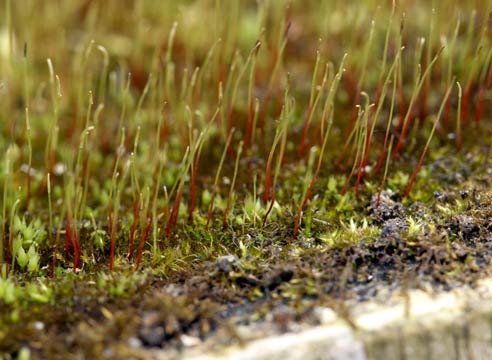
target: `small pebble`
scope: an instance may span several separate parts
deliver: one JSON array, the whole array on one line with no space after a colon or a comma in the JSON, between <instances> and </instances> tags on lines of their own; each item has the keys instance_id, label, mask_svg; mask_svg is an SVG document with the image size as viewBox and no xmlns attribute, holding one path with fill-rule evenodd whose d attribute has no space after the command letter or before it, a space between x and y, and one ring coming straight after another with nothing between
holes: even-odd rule
<instances>
[{"instance_id":1,"label":"small pebble","mask_svg":"<svg viewBox=\"0 0 492 360\"><path fill-rule=\"evenodd\" d=\"M128 340L128 345L132 348L139 348L143 346L142 342L139 338L135 337L130 337Z\"/></svg>"},{"instance_id":2,"label":"small pebble","mask_svg":"<svg viewBox=\"0 0 492 360\"><path fill-rule=\"evenodd\" d=\"M222 272L227 274L231 272L233 269L233 267L235 267L239 266L239 260L236 256L232 255L226 255L217 259L216 264L217 269Z\"/></svg>"},{"instance_id":3,"label":"small pebble","mask_svg":"<svg viewBox=\"0 0 492 360\"><path fill-rule=\"evenodd\" d=\"M39 321L35 321L37 322L34 322L34 329L38 331L40 331L44 330L45 326L43 322Z\"/></svg>"},{"instance_id":4,"label":"small pebble","mask_svg":"<svg viewBox=\"0 0 492 360\"><path fill-rule=\"evenodd\" d=\"M195 337L183 334L183 335L180 336L180 340L184 347L193 347L198 345L201 344L201 340L197 337Z\"/></svg>"}]
</instances>

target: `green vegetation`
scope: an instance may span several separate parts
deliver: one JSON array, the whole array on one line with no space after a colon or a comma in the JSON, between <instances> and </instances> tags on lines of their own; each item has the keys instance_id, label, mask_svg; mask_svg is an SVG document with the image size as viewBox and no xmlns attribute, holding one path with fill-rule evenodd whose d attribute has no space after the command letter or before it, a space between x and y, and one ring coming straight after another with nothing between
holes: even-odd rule
<instances>
[{"instance_id":1,"label":"green vegetation","mask_svg":"<svg viewBox=\"0 0 492 360\"><path fill-rule=\"evenodd\" d=\"M46 342L61 341L61 347L93 357L110 348L109 357L141 356L144 346L177 346L184 333L201 340L222 328L232 329L237 311L242 322L262 321L280 304L294 308L293 321L321 305L347 298L368 299L379 289L415 286L426 281L442 289L472 281L489 273L490 231L487 222L490 199L490 115L492 50L490 20L492 1L334 1L218 0L174 1L3 1L0 23L0 182L1 186L0 303L0 358L68 358ZM152 338L153 328L161 328L161 337Z\"/></svg>"}]
</instances>

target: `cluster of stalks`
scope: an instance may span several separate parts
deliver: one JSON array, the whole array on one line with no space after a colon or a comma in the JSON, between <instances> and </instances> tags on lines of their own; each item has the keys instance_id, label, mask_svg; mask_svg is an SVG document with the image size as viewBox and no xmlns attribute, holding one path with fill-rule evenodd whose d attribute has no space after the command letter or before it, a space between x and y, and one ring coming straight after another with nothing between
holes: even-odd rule
<instances>
[{"instance_id":1,"label":"cluster of stalks","mask_svg":"<svg viewBox=\"0 0 492 360\"><path fill-rule=\"evenodd\" d=\"M52 276L60 258L75 270L83 267L83 259L97 252L92 238L102 237L102 252L111 271L123 255L139 270L145 249L150 249L151 263L157 263L162 249L179 243L179 230L189 225L203 233L225 231L238 225L247 196L260 194L262 222L251 221L251 227L265 227L279 219L276 209L281 208L294 240L301 236L303 219L315 196L322 193L328 174L343 175L344 183L339 194L360 194L367 180L379 184L378 202L388 176L398 165L410 168L408 185L400 190L402 197L409 197L433 143L446 144L452 139L458 151L462 149L467 131L485 123L491 83L490 0L475 10L457 7L451 15L442 8L432 9L426 1L385 4L369 0L365 5L307 2L303 13L304 2L262 1L253 6L239 1L219 1L210 9L205 0L181 9L183 26L168 17L175 5L167 4L155 14L155 4L139 2L126 10L133 25L120 29L115 14L119 1L94 1L83 7L65 3L59 21L68 21L68 16L75 13L84 35L70 43L59 33L60 44L45 46L39 40L42 24L24 22L30 11L45 11L49 4L22 8L7 0L1 44L2 92L0 102L3 109L0 148L3 154L0 263L8 267L14 263L12 244L16 233L13 223L16 216L43 219L47 227ZM203 29L189 19L198 11L203 11L215 38L203 38ZM426 27L417 21L418 9L427 13ZM323 20L330 13L334 22ZM282 186L288 179L291 189Z\"/></svg>"}]
</instances>

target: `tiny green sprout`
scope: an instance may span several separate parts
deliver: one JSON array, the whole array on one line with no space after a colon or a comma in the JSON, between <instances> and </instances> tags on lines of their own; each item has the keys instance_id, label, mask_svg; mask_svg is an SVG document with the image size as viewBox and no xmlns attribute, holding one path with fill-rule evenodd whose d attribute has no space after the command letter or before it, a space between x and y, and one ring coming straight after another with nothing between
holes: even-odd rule
<instances>
[{"instance_id":1,"label":"tiny green sprout","mask_svg":"<svg viewBox=\"0 0 492 360\"><path fill-rule=\"evenodd\" d=\"M28 347L23 346L20 350L18 354L17 360L30 360L31 356L31 355L30 351Z\"/></svg>"},{"instance_id":2,"label":"tiny green sprout","mask_svg":"<svg viewBox=\"0 0 492 360\"><path fill-rule=\"evenodd\" d=\"M39 263L40 257L34 244L31 245L26 253L22 245L22 241L18 236L13 242L13 246L12 253L17 261L17 263L21 269L26 269L26 265L29 272L36 272L39 268Z\"/></svg>"},{"instance_id":3,"label":"tiny green sprout","mask_svg":"<svg viewBox=\"0 0 492 360\"><path fill-rule=\"evenodd\" d=\"M38 281L37 283L30 283L26 288L27 295L30 300L39 303L48 303L52 300L53 296L53 292L52 288L48 286L42 281Z\"/></svg>"},{"instance_id":4,"label":"tiny green sprout","mask_svg":"<svg viewBox=\"0 0 492 360\"><path fill-rule=\"evenodd\" d=\"M97 281L97 286L101 289L107 292L110 296L115 297L127 297L136 292L138 288L138 285L145 281L146 277L146 273L132 273L131 275L121 274L101 274Z\"/></svg>"},{"instance_id":5,"label":"tiny green sprout","mask_svg":"<svg viewBox=\"0 0 492 360\"><path fill-rule=\"evenodd\" d=\"M27 253L28 261L27 268L28 272L34 273L35 272L39 269L39 265L40 257L37 251L37 247L34 244L29 247L29 249Z\"/></svg>"},{"instance_id":6,"label":"tiny green sprout","mask_svg":"<svg viewBox=\"0 0 492 360\"><path fill-rule=\"evenodd\" d=\"M18 298L21 294L20 295L19 289L10 278L0 278L0 301L5 303L6 304L13 304Z\"/></svg>"},{"instance_id":7,"label":"tiny green sprout","mask_svg":"<svg viewBox=\"0 0 492 360\"><path fill-rule=\"evenodd\" d=\"M20 318L20 313L19 309L14 309L11 313L9 317L9 320L14 324L19 322Z\"/></svg>"},{"instance_id":8,"label":"tiny green sprout","mask_svg":"<svg viewBox=\"0 0 492 360\"><path fill-rule=\"evenodd\" d=\"M372 239L380 235L380 228L374 225L370 225L366 218L362 219L362 223L358 223L354 218L350 218L348 224L342 221L340 222L341 226L341 232L334 234L339 237L339 241L350 243L356 243L365 238Z\"/></svg>"},{"instance_id":9,"label":"tiny green sprout","mask_svg":"<svg viewBox=\"0 0 492 360\"><path fill-rule=\"evenodd\" d=\"M104 241L106 236L106 231L102 230L97 230L93 232L90 235L92 242L101 250L103 250L105 245Z\"/></svg>"},{"instance_id":10,"label":"tiny green sprout","mask_svg":"<svg viewBox=\"0 0 492 360\"><path fill-rule=\"evenodd\" d=\"M406 173L399 170L392 176L392 177L388 178L388 185L391 189L396 190L400 189L407 184L410 178L410 175Z\"/></svg>"},{"instance_id":11,"label":"tiny green sprout","mask_svg":"<svg viewBox=\"0 0 492 360\"><path fill-rule=\"evenodd\" d=\"M105 245L105 241L107 233L105 230L101 229L98 228L96 222L93 212L90 212L90 217L92 225L92 229L90 234L90 238L93 244L95 244L98 249L103 250Z\"/></svg>"},{"instance_id":12,"label":"tiny green sprout","mask_svg":"<svg viewBox=\"0 0 492 360\"><path fill-rule=\"evenodd\" d=\"M22 246L22 239L19 237L17 237L13 240L12 245L12 256L17 259L17 260L21 267L22 269L26 265L28 260L25 251Z\"/></svg>"},{"instance_id":13,"label":"tiny green sprout","mask_svg":"<svg viewBox=\"0 0 492 360\"><path fill-rule=\"evenodd\" d=\"M262 204L259 198L254 199L250 194L249 196L247 196L244 202L243 209L244 214L246 218L249 222L259 221L264 215L266 213L266 209L265 208Z\"/></svg>"},{"instance_id":14,"label":"tiny green sprout","mask_svg":"<svg viewBox=\"0 0 492 360\"><path fill-rule=\"evenodd\" d=\"M40 219L36 219L27 224L25 218L20 218L17 214L14 219L14 228L22 240L22 245L24 246L33 245L31 244L42 245L46 238L47 233Z\"/></svg>"},{"instance_id":15,"label":"tiny green sprout","mask_svg":"<svg viewBox=\"0 0 492 360\"><path fill-rule=\"evenodd\" d=\"M422 234L421 233L423 229L423 224L422 220L418 219L417 220L412 217L408 217L408 237L410 238L414 238L420 234Z\"/></svg>"},{"instance_id":16,"label":"tiny green sprout","mask_svg":"<svg viewBox=\"0 0 492 360\"><path fill-rule=\"evenodd\" d=\"M350 221L348 228L348 230L352 233L357 233L358 229L358 227L353 218L351 218ZM365 218L362 227L363 228L367 227L367 222Z\"/></svg>"},{"instance_id":17,"label":"tiny green sprout","mask_svg":"<svg viewBox=\"0 0 492 360\"><path fill-rule=\"evenodd\" d=\"M331 247L338 243L340 237L341 231L340 229L337 229L330 232L324 233L318 236L319 239L324 242L324 244L330 247Z\"/></svg>"},{"instance_id":18,"label":"tiny green sprout","mask_svg":"<svg viewBox=\"0 0 492 360\"><path fill-rule=\"evenodd\" d=\"M348 193L346 193L342 195L339 194L337 197L337 202L335 208L336 212L349 212L353 210L353 198L352 193L351 193L346 192Z\"/></svg>"},{"instance_id":19,"label":"tiny green sprout","mask_svg":"<svg viewBox=\"0 0 492 360\"><path fill-rule=\"evenodd\" d=\"M239 247L241 254L241 258L245 258L247 256L248 252L248 247L244 244L242 240L240 240L239 243Z\"/></svg>"},{"instance_id":20,"label":"tiny green sprout","mask_svg":"<svg viewBox=\"0 0 492 360\"><path fill-rule=\"evenodd\" d=\"M453 209L449 206L448 205L436 204L436 209L437 209L442 213L446 215L452 215L453 213Z\"/></svg>"},{"instance_id":21,"label":"tiny green sprout","mask_svg":"<svg viewBox=\"0 0 492 360\"><path fill-rule=\"evenodd\" d=\"M12 261L15 259L21 270L27 269L27 271L32 273L37 271L39 268L40 256L38 252L39 246L43 245L47 235L43 225L39 219L34 220L27 224L25 218L21 218L16 214L13 221L15 236L12 241Z\"/></svg>"},{"instance_id":22,"label":"tiny green sprout","mask_svg":"<svg viewBox=\"0 0 492 360\"><path fill-rule=\"evenodd\" d=\"M201 197L201 202L204 207L208 207L210 204L212 198L212 194L211 193L208 189L204 189L202 192Z\"/></svg>"},{"instance_id":23,"label":"tiny green sprout","mask_svg":"<svg viewBox=\"0 0 492 360\"><path fill-rule=\"evenodd\" d=\"M338 189L337 180L334 176L330 176L328 180L327 187L327 191L331 194L337 194L339 190Z\"/></svg>"}]
</instances>

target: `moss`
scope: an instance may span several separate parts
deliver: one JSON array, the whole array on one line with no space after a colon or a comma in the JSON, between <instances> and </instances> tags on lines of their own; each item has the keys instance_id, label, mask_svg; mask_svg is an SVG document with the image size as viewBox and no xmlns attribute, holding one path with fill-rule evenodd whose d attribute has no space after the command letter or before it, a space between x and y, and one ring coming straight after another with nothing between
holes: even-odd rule
<instances>
[{"instance_id":1,"label":"moss","mask_svg":"<svg viewBox=\"0 0 492 360\"><path fill-rule=\"evenodd\" d=\"M490 45L486 29L488 4L435 4L435 13L426 1L400 1L395 9L374 0L362 2L264 1L253 4L237 1L164 3L104 1L28 4L7 1L0 28L0 106L1 195L0 358L116 358L145 357L148 348L156 347L174 351L209 340L221 345L241 340L239 325L258 325L277 333L291 330L291 324L316 325L316 306L331 306L348 318L345 300L364 301L395 290L430 286L439 291L474 282L490 273L490 151L490 109L485 106L490 77Z\"/></svg>"}]
</instances>

